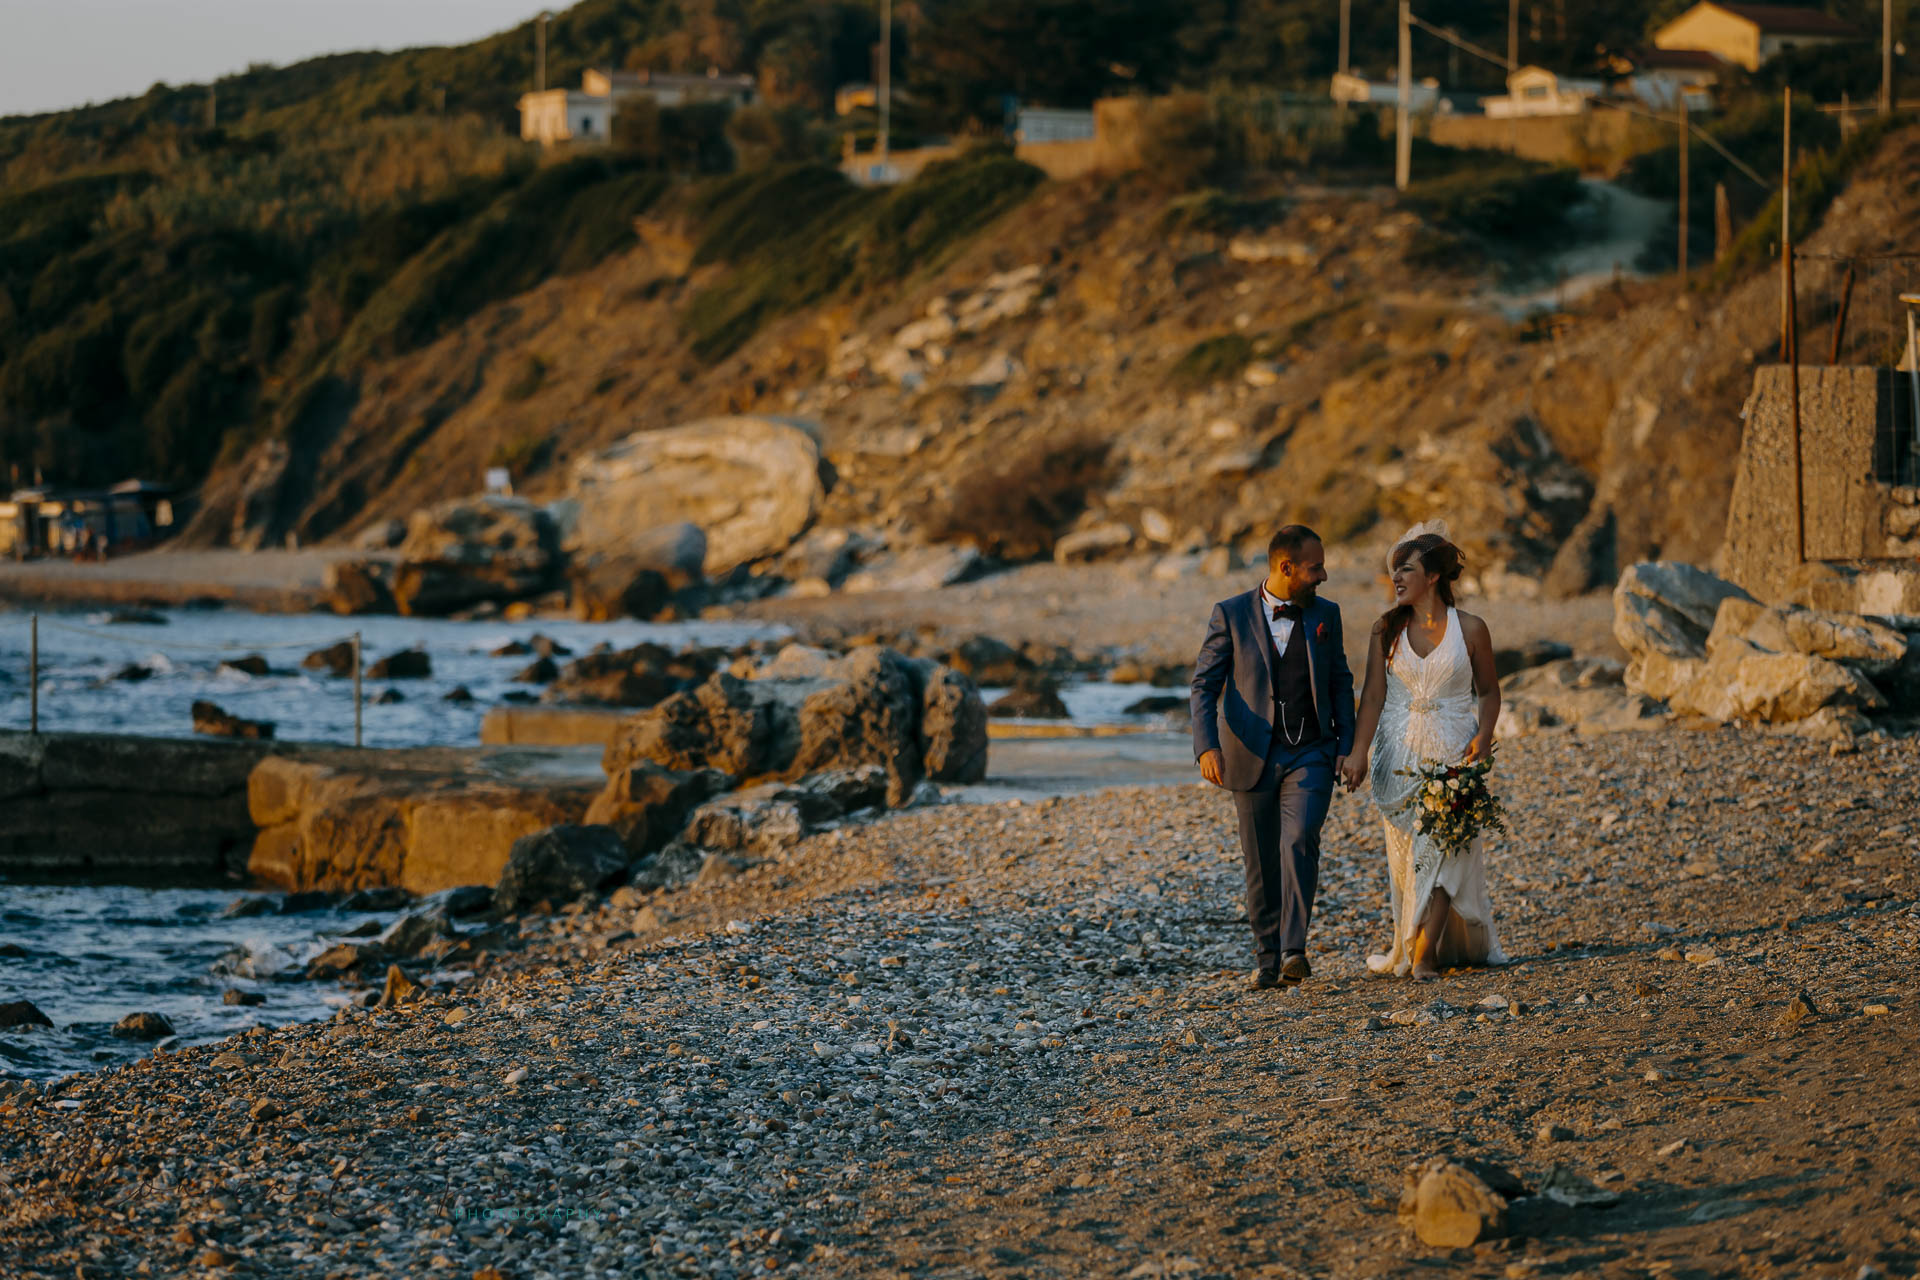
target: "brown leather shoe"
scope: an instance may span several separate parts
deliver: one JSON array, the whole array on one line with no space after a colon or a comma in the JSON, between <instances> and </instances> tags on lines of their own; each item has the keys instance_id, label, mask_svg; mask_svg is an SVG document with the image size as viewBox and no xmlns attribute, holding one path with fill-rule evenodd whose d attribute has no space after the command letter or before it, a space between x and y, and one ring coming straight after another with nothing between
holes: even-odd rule
<instances>
[{"instance_id":1,"label":"brown leather shoe","mask_svg":"<svg viewBox=\"0 0 1920 1280\"><path fill-rule=\"evenodd\" d=\"M1311 968L1304 954L1295 953L1286 957L1280 971L1280 977L1288 985L1297 985L1311 975Z\"/></svg>"},{"instance_id":2,"label":"brown leather shoe","mask_svg":"<svg viewBox=\"0 0 1920 1280\"><path fill-rule=\"evenodd\" d=\"M1262 966L1254 969L1249 976L1249 987L1256 990L1272 989L1282 984L1281 970L1268 966Z\"/></svg>"}]
</instances>

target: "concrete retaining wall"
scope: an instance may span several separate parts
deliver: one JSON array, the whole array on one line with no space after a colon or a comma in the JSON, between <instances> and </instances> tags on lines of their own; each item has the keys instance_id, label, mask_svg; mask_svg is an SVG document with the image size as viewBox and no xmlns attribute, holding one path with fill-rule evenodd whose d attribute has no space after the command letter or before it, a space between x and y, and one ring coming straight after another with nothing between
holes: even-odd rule
<instances>
[{"instance_id":1,"label":"concrete retaining wall","mask_svg":"<svg viewBox=\"0 0 1920 1280\"><path fill-rule=\"evenodd\" d=\"M1807 565L1800 564L1795 532L1792 409L1788 367L1777 365L1757 368L1745 412L1746 424L1720 565L1723 575L1765 601L1797 600L1814 607L1880 615L1920 613L1920 567L1903 532L1920 504L1920 494L1882 481L1885 424L1906 411L1895 401L1908 390L1890 370L1864 366L1800 366L1801 461Z\"/></svg>"},{"instance_id":2,"label":"concrete retaining wall","mask_svg":"<svg viewBox=\"0 0 1920 1280\"><path fill-rule=\"evenodd\" d=\"M1612 177L1634 156L1673 142L1676 127L1608 109L1573 116L1493 118L1482 115L1433 115L1425 128L1429 140L1439 145L1507 151L1529 159L1575 167L1585 173Z\"/></svg>"},{"instance_id":3,"label":"concrete retaining wall","mask_svg":"<svg viewBox=\"0 0 1920 1280\"><path fill-rule=\"evenodd\" d=\"M603 784L597 746L578 750L483 747L381 751L308 745L65 733L35 735L0 730L0 877L24 881L191 884L250 883L293 890L401 886L420 893L466 884L494 884L515 838L556 823L580 821Z\"/></svg>"}]
</instances>

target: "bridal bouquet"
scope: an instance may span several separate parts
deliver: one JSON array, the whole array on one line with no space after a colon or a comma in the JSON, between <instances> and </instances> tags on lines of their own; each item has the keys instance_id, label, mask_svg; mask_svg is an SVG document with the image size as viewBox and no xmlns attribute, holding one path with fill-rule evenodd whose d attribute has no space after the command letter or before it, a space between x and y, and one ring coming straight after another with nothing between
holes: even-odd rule
<instances>
[{"instance_id":1,"label":"bridal bouquet","mask_svg":"<svg viewBox=\"0 0 1920 1280\"><path fill-rule=\"evenodd\" d=\"M1427 837L1446 854L1465 849L1475 837L1486 831L1507 831L1505 808L1488 787L1487 778L1493 763L1491 757L1469 764L1447 764L1431 761L1397 773L1417 780L1414 788L1401 805L1401 811L1412 813L1416 832Z\"/></svg>"}]
</instances>

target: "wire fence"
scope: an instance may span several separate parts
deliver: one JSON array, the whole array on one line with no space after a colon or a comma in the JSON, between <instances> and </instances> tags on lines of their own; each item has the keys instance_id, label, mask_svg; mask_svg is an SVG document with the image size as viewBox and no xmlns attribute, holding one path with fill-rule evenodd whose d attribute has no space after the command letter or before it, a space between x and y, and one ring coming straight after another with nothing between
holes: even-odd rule
<instances>
[{"instance_id":1,"label":"wire fence","mask_svg":"<svg viewBox=\"0 0 1920 1280\"><path fill-rule=\"evenodd\" d=\"M1799 347L1801 364L1861 365L1899 371L1892 381L1891 394L1882 396L1876 425L1875 460L1879 480L1898 486L1920 485L1920 434L1915 431L1920 416L1920 369L1916 369L1915 311L1920 307L1920 254L1882 255L1826 255L1795 252L1794 271L1799 317Z\"/></svg>"},{"instance_id":2,"label":"wire fence","mask_svg":"<svg viewBox=\"0 0 1920 1280\"><path fill-rule=\"evenodd\" d=\"M312 653L345 644L351 646L354 747L364 746L364 670L362 637L360 631L328 638L234 645L203 644L177 641L165 646L155 645L149 636L128 636L100 628L42 619L38 613L29 614L28 676L29 733L40 733L42 677L40 631L62 632L120 645L143 654L156 654L170 658L179 654L256 656L266 652L303 650Z\"/></svg>"}]
</instances>

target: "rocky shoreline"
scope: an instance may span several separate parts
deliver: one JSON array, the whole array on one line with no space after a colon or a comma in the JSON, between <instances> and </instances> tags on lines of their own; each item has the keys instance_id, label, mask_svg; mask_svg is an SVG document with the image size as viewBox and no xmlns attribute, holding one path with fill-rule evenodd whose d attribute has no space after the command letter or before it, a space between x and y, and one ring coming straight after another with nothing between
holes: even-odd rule
<instances>
[{"instance_id":1,"label":"rocky shoreline","mask_svg":"<svg viewBox=\"0 0 1920 1280\"><path fill-rule=\"evenodd\" d=\"M1920 743L1864 738L1852 753L1745 729L1586 737L1550 731L1508 746L1501 780L1516 822L1496 855L1493 897L1515 966L1426 986L1364 978L1363 951L1380 945L1385 881L1370 810L1344 799L1331 818L1311 982L1294 994L1247 993L1232 832L1222 798L1196 787L1114 791L1029 805L937 806L808 837L750 867L675 891L632 892L519 924L514 945L473 957L471 981L424 986L387 1008L345 1010L332 1024L256 1031L0 1102L0 1163L11 1268L22 1277L177 1272L337 1277L434 1273L543 1277L615 1269L680 1274L1276 1275L1465 1275L1908 1274L1920 1260L1920 1215L1909 1170L1920 1153L1920 1106L1901 1082L1918 1040L1913 1001ZM1493 1162L1517 1179L1505 1237L1449 1252L1419 1243L1397 1211L1404 1167L1439 1154Z\"/></svg>"}]
</instances>

